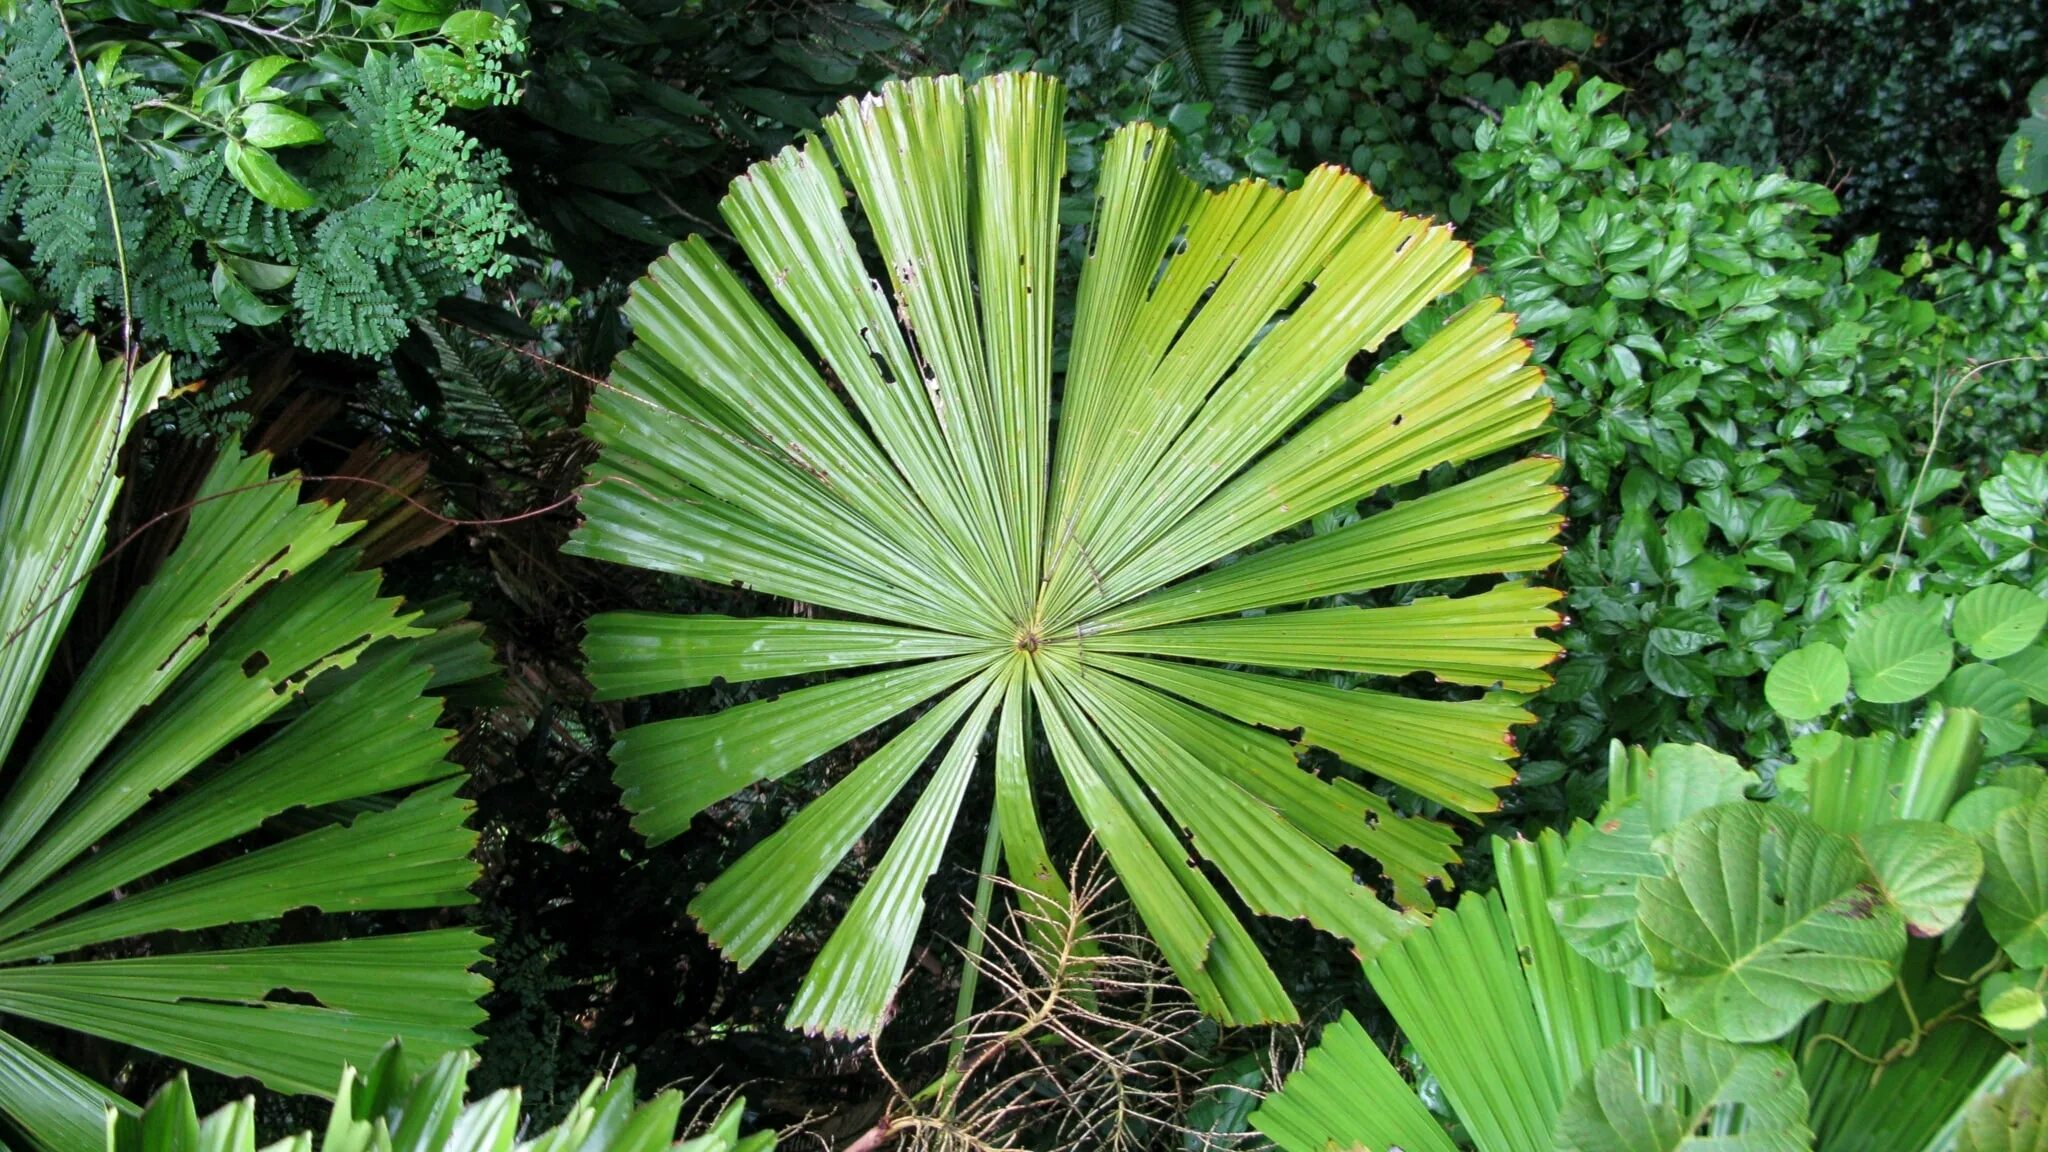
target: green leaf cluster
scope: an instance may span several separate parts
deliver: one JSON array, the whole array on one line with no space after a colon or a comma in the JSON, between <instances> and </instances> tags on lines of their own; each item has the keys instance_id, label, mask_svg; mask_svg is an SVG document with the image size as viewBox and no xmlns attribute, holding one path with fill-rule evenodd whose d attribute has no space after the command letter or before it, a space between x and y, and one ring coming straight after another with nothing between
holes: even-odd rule
<instances>
[{"instance_id":1,"label":"green leaf cluster","mask_svg":"<svg viewBox=\"0 0 2048 1152\"><path fill-rule=\"evenodd\" d=\"M1450 1116L1481 1152L1678 1152L1714 1148L1918 1152L1961 1117L1965 1147L2025 1118L2035 1073L1971 1106L1973 1096L2000 1083L2009 1050L2042 1027L2043 881L2048 872L2048 811L2037 767L2004 771L1977 787L1978 730L1972 713L1934 710L1914 734L1848 738L1809 761L1799 786L1765 780L1709 749L1676 745L1614 752L1608 807L1568 835L1496 841L1499 893L1469 898L1367 963L1366 974L1447 1105L1445 1117L1425 1108L1374 1038L1348 1018L1325 1031L1322 1045L1252 1120L1288 1152L1342 1147L1447 1149Z\"/></svg>"},{"instance_id":2,"label":"green leaf cluster","mask_svg":"<svg viewBox=\"0 0 2048 1152\"><path fill-rule=\"evenodd\" d=\"M454 110L513 101L519 81L508 65L522 46L515 22L440 0L402 6L341 4L239 16L200 5L78 6L21 3L0 30L0 295L17 304L47 304L111 329L131 310L145 345L210 358L233 329L280 326L303 348L362 356L386 355L434 302L504 268L505 244L525 229L503 185L506 162L450 121Z\"/></svg>"},{"instance_id":3,"label":"green leaf cluster","mask_svg":"<svg viewBox=\"0 0 2048 1152\"><path fill-rule=\"evenodd\" d=\"M1478 243L1491 283L1517 312L1558 400L1558 452L1571 466L1574 541L1566 557L1573 621L1546 731L1549 753L1570 759L1611 737L1733 742L1767 754L1781 739L1756 679L1853 585L1891 559L1907 507L1929 503L1961 479L1943 468L1922 477L1912 465L1913 427L1889 405L1886 382L1915 372L1916 340L1936 322L1933 308L1904 294L1900 277L1875 265L1873 242L1857 242L1838 255L1821 229L1837 205L1822 187L1649 151L1645 137L1607 108L1620 92L1612 84L1559 77L1481 128L1459 167L1492 228Z\"/></svg>"},{"instance_id":4,"label":"green leaf cluster","mask_svg":"<svg viewBox=\"0 0 2048 1152\"><path fill-rule=\"evenodd\" d=\"M2048 365L2039 358L2048 341L2048 219L2038 198L2021 196L1999 204L1991 236L1922 243L1903 264L1927 297L1938 302L1942 320L1936 331L1942 371L1923 374L1901 403L1926 413L1943 404L1949 430L1943 437L1959 464L1974 472L1989 467L2012 451L2038 451L2048 433L2048 406L2042 403L2042 385L2048 378Z\"/></svg>"}]
</instances>

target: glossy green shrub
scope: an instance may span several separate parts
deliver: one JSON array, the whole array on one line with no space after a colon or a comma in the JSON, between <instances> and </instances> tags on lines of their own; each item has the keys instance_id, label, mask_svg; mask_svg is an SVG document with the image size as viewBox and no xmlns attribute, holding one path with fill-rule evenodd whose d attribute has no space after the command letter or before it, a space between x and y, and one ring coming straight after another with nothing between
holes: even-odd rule
<instances>
[{"instance_id":1,"label":"glossy green shrub","mask_svg":"<svg viewBox=\"0 0 2048 1152\"><path fill-rule=\"evenodd\" d=\"M1250 0L1246 7L1260 26L1258 60L1274 73L1269 119L1277 126L1270 147L1305 168L1322 161L1342 164L1366 177L1393 205L1411 212L1445 212L1462 219L1466 208L1452 160L1472 147L1475 128L1486 119L1486 110L1504 107L1516 99L1519 83L1499 70L1516 59L1498 54L1514 35L1506 25L1494 23L1475 36L1446 29L1419 17L1407 4L1357 4L1326 0L1296 6L1273 0ZM1564 32L1541 20L1524 29L1532 42ZM1545 68L1545 56L1523 51L1522 67Z\"/></svg>"},{"instance_id":2,"label":"glossy green shrub","mask_svg":"<svg viewBox=\"0 0 2048 1152\"><path fill-rule=\"evenodd\" d=\"M1604 109L1620 90L1597 80L1571 90L1562 76L1476 131L1476 151L1458 161L1480 215L1497 225L1478 241L1479 255L1548 369L1557 404L1557 451L1570 467L1572 544L1563 565L1573 589L1564 663L1534 755L1578 756L1612 738L1645 742L1680 739L1769 753L1781 741L1760 693L1759 674L1826 608L1836 588L1884 565L1896 541L1898 512L1915 493L1926 502L1960 479L1945 471L1923 481L1914 470L1912 412L1894 410L1886 395L1914 378L1916 341L1936 323L1934 308L1901 293L1902 278L1873 264L1874 242L1859 240L1838 255L1823 228L1838 206L1821 186L1650 151L1644 135Z\"/></svg>"},{"instance_id":3,"label":"glossy green shrub","mask_svg":"<svg viewBox=\"0 0 2048 1152\"><path fill-rule=\"evenodd\" d=\"M0 2L0 300L52 306L111 331L132 314L148 346L210 358L238 327L284 331L302 348L364 356L387 354L434 303L506 268L505 244L525 230L503 185L507 164L454 122L459 111L514 101L519 83L514 59L523 45L516 22L451 0L265 8L247 16L202 5L65 4Z\"/></svg>"},{"instance_id":4,"label":"glossy green shrub","mask_svg":"<svg viewBox=\"0 0 2048 1152\"><path fill-rule=\"evenodd\" d=\"M1942 442L1959 460L1977 469L2014 449L2039 448L2048 436L2048 410L2042 405L2042 387L2048 377L2048 275L2048 218L2037 199L2021 196L2000 206L1996 238L1982 244L1959 240L1923 247L1907 258L1905 268L1918 274L1922 293L1935 302L1943 319L1937 331L1937 369L1924 374L1909 402L1921 411L1952 398Z\"/></svg>"}]
</instances>

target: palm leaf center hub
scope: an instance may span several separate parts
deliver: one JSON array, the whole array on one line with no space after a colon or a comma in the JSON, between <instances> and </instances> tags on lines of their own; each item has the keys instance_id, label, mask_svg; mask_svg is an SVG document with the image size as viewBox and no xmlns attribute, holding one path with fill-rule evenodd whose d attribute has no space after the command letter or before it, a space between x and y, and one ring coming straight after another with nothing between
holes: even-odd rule
<instances>
[{"instance_id":1,"label":"palm leaf center hub","mask_svg":"<svg viewBox=\"0 0 2048 1152\"><path fill-rule=\"evenodd\" d=\"M1151 124L1127 125L1103 147L1078 277L1058 276L1067 152L1060 85L1041 75L917 79L841 105L817 138L752 167L720 206L771 307L700 237L677 245L637 284L628 311L638 333L586 425L600 446L572 551L757 591L809 605L802 617L614 613L593 618L585 648L599 694L616 699L710 684L781 681L733 708L627 728L613 747L617 778L639 830L659 843L709 806L776 781L856 739L874 750L692 900L699 923L742 966L760 959L850 853L873 869L806 977L790 1022L824 1032L871 1032L886 1016L954 826L971 818L1019 888L1050 900L1068 897L1040 826L1041 787L1056 778L1179 979L1203 1007L1226 1021L1292 1020L1295 1011L1240 919L1240 911L1309 920L1371 953L1421 920L1456 853L1457 834L1418 809L1467 815L1496 807L1524 694L1547 684L1556 593L1513 580L1558 558L1554 459L1515 460L1455 484L1414 484L1530 439L1548 414L1539 374L1496 299L1422 313L1469 277L1471 253L1446 226L1391 210L1355 175L1320 167L1291 190L1254 180L1206 191L1178 170L1171 137ZM869 830L906 790L916 797L877 861ZM1074 284L1065 362L1055 361L1056 299ZM1417 673L1448 686L1425 700L1383 681ZM1397 483L1412 489L1360 516L1360 502ZM986 762L993 789L969 789Z\"/></svg>"}]
</instances>

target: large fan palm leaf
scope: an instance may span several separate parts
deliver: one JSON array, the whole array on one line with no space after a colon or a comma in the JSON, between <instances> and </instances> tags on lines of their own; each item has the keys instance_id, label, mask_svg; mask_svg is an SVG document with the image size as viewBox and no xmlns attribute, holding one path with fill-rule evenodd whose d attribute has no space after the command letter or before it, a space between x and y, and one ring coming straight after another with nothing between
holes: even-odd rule
<instances>
[{"instance_id":1,"label":"large fan palm leaf","mask_svg":"<svg viewBox=\"0 0 2048 1152\"><path fill-rule=\"evenodd\" d=\"M170 384L164 360L134 369L99 358L89 338L63 342L47 320L24 331L0 312L0 530L6 562L0 569L0 1131L15 1130L33 1147L64 1150L100 1147L107 1109L134 1106L24 1039L70 1029L295 1092L331 1093L341 1060L369 1061L395 1035L428 1053L465 1049L476 1040L479 937L457 929L218 949L195 942L194 930L273 921L296 909L359 912L466 904L476 872L455 768L444 759L452 735L438 729L420 628L341 545L359 526L340 521L340 506L299 502L296 477L270 478L267 458L227 451L207 478L179 540L155 578L127 604L59 697L46 681L103 539L120 478L111 466L121 439ZM290 811L299 836L267 823ZM350 670L307 693L325 672Z\"/></svg>"},{"instance_id":2,"label":"large fan palm leaf","mask_svg":"<svg viewBox=\"0 0 2048 1152\"><path fill-rule=\"evenodd\" d=\"M1257 914L1306 918L1372 953L1416 921L1359 884L1340 852L1357 849L1381 861L1405 903L1422 906L1456 849L1447 827L1406 816L1356 779L1304 771L1284 732L1463 814L1487 810L1511 775L1509 726L1529 720L1510 694L1546 684L1555 592L1508 582L1473 595L1358 607L1348 597L1399 584L1538 570L1557 557L1554 461L1524 460L1312 537L1254 550L1276 534L1437 466L1485 457L1533 436L1548 413L1538 375L1497 300L1475 304L1398 358L1384 342L1468 274L1471 253L1444 227L1388 210L1356 176L1321 168L1292 192L1254 181L1207 193L1178 171L1167 135L1132 124L1106 148L1067 365L1053 360L1063 94L1045 77L1007 74L976 83L920 79L841 106L819 139L756 166L735 182L722 211L782 316L774 315L701 238L678 245L637 285L628 310L639 336L596 401L588 427L602 446L571 548L589 556L755 589L829 610L792 619L609 613L590 622L590 677L607 698L827 672L851 673L724 710L628 728L614 746L618 780L642 832L658 843L712 803L786 774L898 716L924 711L691 903L703 927L742 965L758 960L880 815L936 756L907 820L805 980L790 1021L827 1032L868 1032L882 1020L915 938L925 887L956 824L985 739L994 734L995 828L1014 879L1050 896L1061 887L1036 821L1033 733L1180 979L1206 1009L1229 1021L1290 1019L1294 1010L1205 863ZM1419 671L1473 690L1456 699L1424 699L1224 665L1400 676ZM1380 357L1362 389L1348 383L1361 350ZM859 204L872 252L847 215Z\"/></svg>"}]
</instances>

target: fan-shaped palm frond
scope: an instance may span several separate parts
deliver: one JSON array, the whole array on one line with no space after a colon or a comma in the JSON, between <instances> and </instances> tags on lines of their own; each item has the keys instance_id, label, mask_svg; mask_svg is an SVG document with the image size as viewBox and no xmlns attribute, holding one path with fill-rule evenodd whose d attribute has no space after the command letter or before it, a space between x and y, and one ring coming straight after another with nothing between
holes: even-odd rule
<instances>
[{"instance_id":1,"label":"fan-shaped palm frond","mask_svg":"<svg viewBox=\"0 0 2048 1152\"><path fill-rule=\"evenodd\" d=\"M86 576L99 556L119 479L110 466L121 438L170 384L165 360L134 370L98 357L88 337L64 343L47 321L22 332L0 317L0 708L0 1026L0 1120L34 1147L69 1151L102 1144L106 1109L134 1107L30 1043L16 1021L90 1034L294 1092L330 1092L342 1058L368 1061L393 1035L433 1054L469 1047L484 981L470 972L482 940L466 930L442 930L210 951L182 932L278 919L290 910L368 911L464 904L476 873L456 769L443 758L452 735L438 729L420 629L340 545L356 530L333 504L299 504L296 478L270 479L267 457L225 452L207 479L179 543L66 686L45 682ZM346 668L346 684L303 694L326 671ZM262 828L290 810L302 836Z\"/></svg>"},{"instance_id":2,"label":"fan-shaped palm frond","mask_svg":"<svg viewBox=\"0 0 2048 1152\"><path fill-rule=\"evenodd\" d=\"M318 1143L309 1131L264 1146L263 1152L373 1152L397 1148L417 1152L772 1152L777 1142L772 1131L740 1136L745 1101L731 1100L698 1137L680 1141L674 1138L686 1099L672 1088L643 1103L636 1099L634 1068L593 1080L560 1121L544 1129L522 1111L520 1089L506 1087L473 1102L464 1099L470 1056L449 1052L423 1072L412 1072L400 1044L394 1041L365 1073L349 1066L341 1074L332 1114ZM111 1126L105 1152L258 1152L255 1100L247 1096L200 1118L188 1084L182 1076L156 1093L140 1118L122 1118Z\"/></svg>"},{"instance_id":3,"label":"fan-shaped palm frond","mask_svg":"<svg viewBox=\"0 0 2048 1152\"><path fill-rule=\"evenodd\" d=\"M1549 905L1564 866L1564 841L1548 830L1536 841L1495 841L1500 892L1473 896L1367 964L1367 976L1431 1071L1474 1146L1485 1152L1548 1152L1574 1089L1587 1082L1603 1054L1624 1048L1632 1037L1650 1037L1663 1014L1654 995L1588 963L1568 946L1553 922ZM1282 1089L1268 1097L1250 1119L1285 1152L1322 1152L1330 1148L1408 1149L1412 1152L1451 1152L1457 1145L1368 1033L1348 1014L1325 1029L1320 1043ZM1661 1084L1641 1087L1653 1100L1672 1098ZM1614 1094L1625 1101L1638 1086L1632 1082ZM1655 1060L1638 1060L1654 1077Z\"/></svg>"},{"instance_id":4,"label":"fan-shaped palm frond","mask_svg":"<svg viewBox=\"0 0 2048 1152\"><path fill-rule=\"evenodd\" d=\"M1416 922L1355 881L1345 848L1377 858L1412 902L1455 856L1455 836L1352 780L1303 771L1284 732L1460 813L1488 809L1511 776L1509 726L1531 719L1510 695L1546 684L1555 593L1509 581L1477 594L1366 608L1346 596L1402 583L1536 570L1556 559L1554 461L1527 459L1315 536L1215 566L1285 530L1441 464L1480 458L1530 438L1547 416L1538 374L1497 300L1472 306L1347 396L1347 367L1467 276L1471 254L1445 227L1389 210L1356 176L1325 167L1292 192L1252 181L1209 194L1178 172L1169 138L1139 123L1108 146L1068 367L1055 385L1052 302L1064 100L1053 80L1017 75L916 80L840 106L820 140L756 166L734 184L722 210L802 345L700 238L675 246L636 287L628 311L638 331L587 425L601 444L572 551L758 590L835 612L785 620L611 613L590 622L590 677L606 698L833 671L857 673L722 711L629 728L614 745L617 779L643 833L659 843L712 803L788 772L911 710L923 714L696 897L691 911L737 963L754 963L933 753L945 748L894 842L805 979L789 1020L827 1032L868 1032L883 1018L922 917L922 893L954 828L984 737L993 732L995 810L988 821L1018 885L1063 896L1035 816L1034 733L1178 977L1205 1009L1229 1021L1292 1019L1295 1011L1202 859L1258 914L1308 919L1372 953ZM1418 671L1479 690L1462 699L1420 699L1220 664L1400 677ZM865 210L893 296L872 275L843 213L850 194Z\"/></svg>"}]
</instances>

